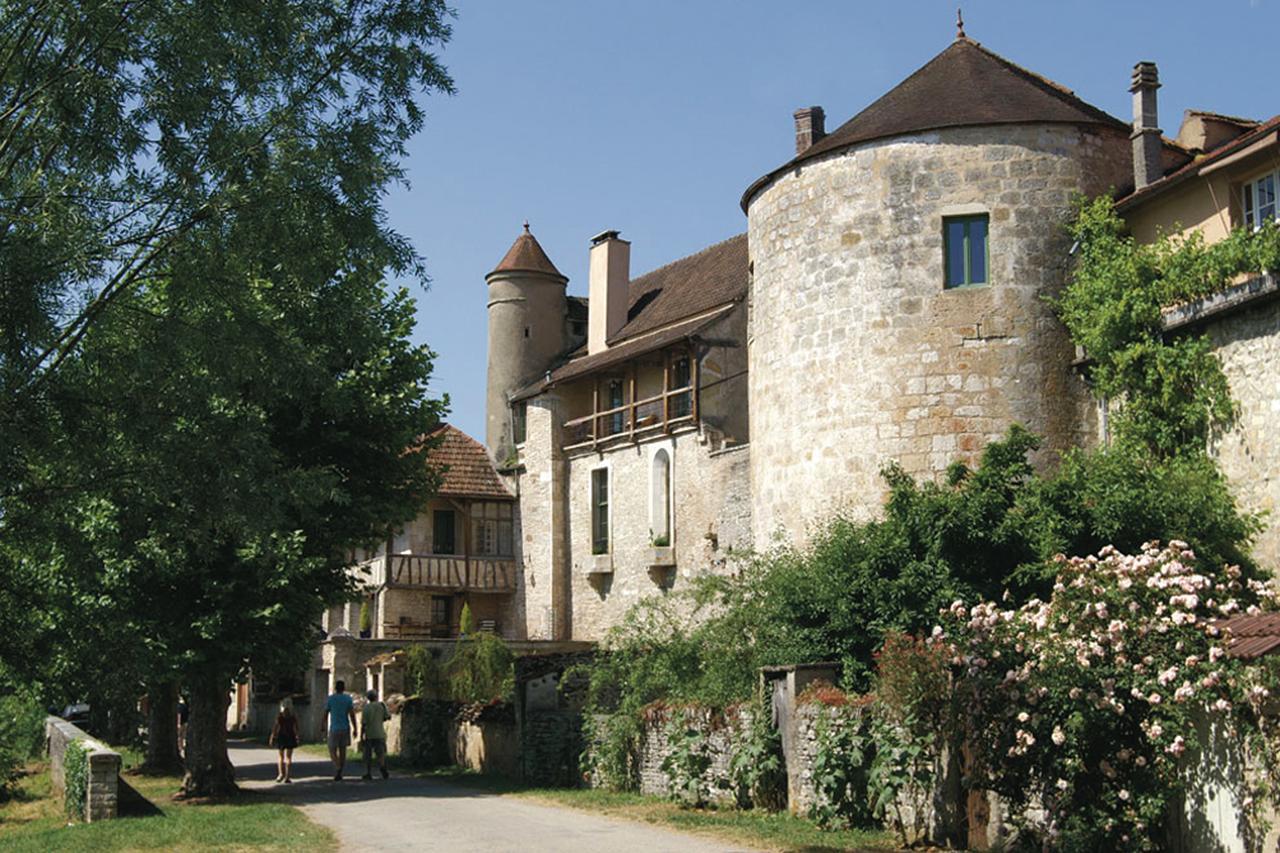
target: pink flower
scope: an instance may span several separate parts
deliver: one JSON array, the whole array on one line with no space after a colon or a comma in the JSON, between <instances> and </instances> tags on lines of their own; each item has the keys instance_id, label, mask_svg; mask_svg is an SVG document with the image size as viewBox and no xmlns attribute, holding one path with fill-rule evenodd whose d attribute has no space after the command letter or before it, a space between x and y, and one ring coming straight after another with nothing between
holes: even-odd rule
<instances>
[{"instance_id":1,"label":"pink flower","mask_svg":"<svg viewBox=\"0 0 1280 853\"><path fill-rule=\"evenodd\" d=\"M1178 757L1184 753L1186 748L1184 739L1180 734L1174 738L1173 742L1166 747L1166 752Z\"/></svg>"},{"instance_id":2,"label":"pink flower","mask_svg":"<svg viewBox=\"0 0 1280 853\"><path fill-rule=\"evenodd\" d=\"M1057 746L1061 746L1065 743L1066 737L1065 733L1061 727L1055 727L1052 733L1051 738L1052 742Z\"/></svg>"}]
</instances>

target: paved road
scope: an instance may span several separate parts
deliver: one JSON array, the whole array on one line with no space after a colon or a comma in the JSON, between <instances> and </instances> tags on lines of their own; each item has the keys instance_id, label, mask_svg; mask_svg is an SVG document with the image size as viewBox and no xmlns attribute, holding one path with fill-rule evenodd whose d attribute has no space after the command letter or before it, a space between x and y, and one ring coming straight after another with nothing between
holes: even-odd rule
<instances>
[{"instance_id":1,"label":"paved road","mask_svg":"<svg viewBox=\"0 0 1280 853\"><path fill-rule=\"evenodd\" d=\"M256 744L231 742L229 751L240 784L247 789L269 789L298 806L313 820L335 831L343 851L477 850L495 853L506 851L525 853L588 851L663 853L720 853L736 849L727 844L650 825L470 790L432 779L398 778L365 782L358 779L363 767L348 766L356 776L335 784L329 762L296 752L292 785L276 785L275 750Z\"/></svg>"}]
</instances>

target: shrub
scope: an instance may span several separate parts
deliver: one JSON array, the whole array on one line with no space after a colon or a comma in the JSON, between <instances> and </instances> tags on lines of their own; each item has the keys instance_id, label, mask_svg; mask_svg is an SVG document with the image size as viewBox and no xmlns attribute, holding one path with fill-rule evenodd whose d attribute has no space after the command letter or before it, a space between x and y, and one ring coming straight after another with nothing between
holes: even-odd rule
<instances>
[{"instance_id":1,"label":"shrub","mask_svg":"<svg viewBox=\"0 0 1280 853\"><path fill-rule=\"evenodd\" d=\"M9 787L21 772L24 764L39 752L43 744L43 723L44 715L34 695L28 691L21 690L11 695L0 697L0 799L7 798Z\"/></svg>"},{"instance_id":2,"label":"shrub","mask_svg":"<svg viewBox=\"0 0 1280 853\"><path fill-rule=\"evenodd\" d=\"M816 747L812 775L816 797L809 810L810 817L824 827L833 829L867 825L871 816L868 770L874 751L869 724L869 716L862 705L847 702L839 704L819 703L815 725Z\"/></svg>"},{"instance_id":3,"label":"shrub","mask_svg":"<svg viewBox=\"0 0 1280 853\"><path fill-rule=\"evenodd\" d=\"M1153 542L1131 557L1106 547L1095 557L1057 560L1058 578L1049 601L1032 600L1020 608L1003 609L992 602L951 605L933 640L948 651L960 679L957 686L975 748L974 780L1008 798L1011 816L1029 836L1057 849L1157 849L1163 844L1164 818L1186 791L1181 757L1198 749L1196 718L1209 711L1257 756L1273 755L1277 744L1264 742L1260 708L1277 687L1265 669L1228 657L1215 620L1239 612L1243 596L1273 597L1268 587L1243 580L1236 566L1208 574L1197 570L1194 554L1180 541L1161 547ZM1264 791L1238 778L1237 801L1256 808ZM1027 817L1032 806L1044 807L1044 820Z\"/></svg>"},{"instance_id":4,"label":"shrub","mask_svg":"<svg viewBox=\"0 0 1280 853\"><path fill-rule=\"evenodd\" d=\"M742 808L760 808L772 811L785 809L787 802L787 778L779 731L772 723L770 709L762 692L755 697L745 715L745 724L734 731L729 767L729 782L737 805Z\"/></svg>"},{"instance_id":5,"label":"shrub","mask_svg":"<svg viewBox=\"0 0 1280 853\"><path fill-rule=\"evenodd\" d=\"M702 708L682 708L671 710L661 731L668 746L660 766L669 781L668 795L672 800L691 807L704 807L709 801L711 782L707 777L712 762L706 730L709 716Z\"/></svg>"},{"instance_id":6,"label":"shrub","mask_svg":"<svg viewBox=\"0 0 1280 853\"><path fill-rule=\"evenodd\" d=\"M514 655L502 639L491 633L477 632L460 639L451 655L442 668L449 700L464 703L483 703L498 699L512 700L514 692Z\"/></svg>"}]
</instances>

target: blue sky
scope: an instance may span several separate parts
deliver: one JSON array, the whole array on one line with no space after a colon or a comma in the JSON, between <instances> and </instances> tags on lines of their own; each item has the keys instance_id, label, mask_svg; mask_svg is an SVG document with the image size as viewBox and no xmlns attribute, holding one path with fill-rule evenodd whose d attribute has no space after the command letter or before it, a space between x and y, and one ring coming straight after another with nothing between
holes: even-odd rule
<instances>
[{"instance_id":1,"label":"blue sky","mask_svg":"<svg viewBox=\"0 0 1280 853\"><path fill-rule=\"evenodd\" d=\"M768 3L749 0L612 2L458 1L453 38L441 54L458 87L456 96L426 98L427 129L411 143L407 168L411 187L393 192L386 202L391 224L415 243L433 280L426 292L413 285L420 320L415 336L437 352L431 392L451 397L450 422L483 440L486 338L485 276L515 239L525 218L553 261L570 280L569 293L585 294L588 237L611 227L631 241L634 276L746 229L738 198L753 180L791 157L794 144L793 111L802 105L822 105L832 130L944 49L954 37L955 3L920 0ZM1280 112L1275 87L1280 0L1215 0L1211 2L1059 2L983 0L964 4L967 35L996 52L1074 90L1079 96L1125 121L1130 119L1129 73L1138 59L1159 63L1161 127L1175 136L1184 108L1263 118Z\"/></svg>"}]
</instances>

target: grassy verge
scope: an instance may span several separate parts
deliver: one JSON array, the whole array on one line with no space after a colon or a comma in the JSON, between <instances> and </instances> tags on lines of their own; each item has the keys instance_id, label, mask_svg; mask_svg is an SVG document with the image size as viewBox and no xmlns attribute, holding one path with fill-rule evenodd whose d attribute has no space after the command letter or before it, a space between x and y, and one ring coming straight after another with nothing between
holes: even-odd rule
<instances>
[{"instance_id":1,"label":"grassy verge","mask_svg":"<svg viewBox=\"0 0 1280 853\"><path fill-rule=\"evenodd\" d=\"M283 851L335 851L336 841L329 831L312 823L293 806L268 801L264 796L246 793L217 804L179 803L170 798L180 785L179 777L125 775L124 779L158 810L146 817L127 817L90 824L68 824L60 797L54 794L47 765L32 764L18 784L14 798L0 805L0 848L11 853L43 853L50 850L73 851L177 850L190 851L239 850ZM125 753L125 767L137 766L136 755Z\"/></svg>"}]
</instances>

